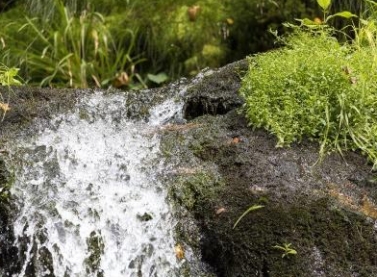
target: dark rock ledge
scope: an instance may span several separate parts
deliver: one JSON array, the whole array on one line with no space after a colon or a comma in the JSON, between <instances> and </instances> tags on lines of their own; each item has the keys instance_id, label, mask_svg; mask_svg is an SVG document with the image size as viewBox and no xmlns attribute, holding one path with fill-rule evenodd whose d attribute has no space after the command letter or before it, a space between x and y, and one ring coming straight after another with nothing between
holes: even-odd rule
<instances>
[{"instance_id":1,"label":"dark rock ledge","mask_svg":"<svg viewBox=\"0 0 377 277\"><path fill-rule=\"evenodd\" d=\"M186 127L169 128L163 137L165 151L175 165L172 169L170 196L174 199L178 212L182 217L180 228L182 241L189 242L201 250L203 260L212 266L218 277L362 277L377 276L377 181L365 158L357 153L345 153L343 157L336 153L326 156L322 162L318 158L319 145L307 141L287 148L276 148L276 139L262 130L253 130L248 126L240 108L242 101L237 94L240 83L240 75L246 69L243 61L226 67L205 78L190 89L186 97ZM233 228L236 220L252 205L265 206L249 213ZM297 253L283 256L284 251L274 248L288 243ZM188 213L198 222L199 230L192 228L187 219ZM200 241L193 240L192 232L204 234Z\"/></svg>"}]
</instances>

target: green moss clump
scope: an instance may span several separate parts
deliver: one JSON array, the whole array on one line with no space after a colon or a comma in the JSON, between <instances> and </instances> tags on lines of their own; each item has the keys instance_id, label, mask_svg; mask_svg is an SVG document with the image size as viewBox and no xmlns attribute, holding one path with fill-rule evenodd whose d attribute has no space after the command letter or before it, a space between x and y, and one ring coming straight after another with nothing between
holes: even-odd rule
<instances>
[{"instance_id":1,"label":"green moss clump","mask_svg":"<svg viewBox=\"0 0 377 277\"><path fill-rule=\"evenodd\" d=\"M204 209L216 198L216 194L218 193L220 188L224 185L221 179L217 176L212 175L212 173L203 172L199 172L192 175L178 177L176 181L170 186L169 191L169 195L173 198L175 203L186 208L189 211L196 211Z\"/></svg>"},{"instance_id":2,"label":"green moss clump","mask_svg":"<svg viewBox=\"0 0 377 277\"><path fill-rule=\"evenodd\" d=\"M247 118L253 127L263 127L278 137L278 146L284 146L296 141L300 141L305 137L318 140L321 146L321 153L336 150L341 151L359 149L368 156L375 166L377 165L377 111L376 107L377 97L376 92L377 64L376 60L377 52L375 48L369 46L363 47L347 44L342 45L325 30L318 33L299 31L284 40L286 46L281 49L249 58L249 70L243 80L240 92L247 102L244 106Z\"/></svg>"}]
</instances>

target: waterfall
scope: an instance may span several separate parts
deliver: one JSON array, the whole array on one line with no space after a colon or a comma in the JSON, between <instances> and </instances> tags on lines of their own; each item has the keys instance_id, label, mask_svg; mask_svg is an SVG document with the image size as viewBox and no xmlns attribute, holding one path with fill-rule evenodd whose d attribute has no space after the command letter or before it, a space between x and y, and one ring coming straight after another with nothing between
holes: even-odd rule
<instances>
[{"instance_id":1,"label":"waterfall","mask_svg":"<svg viewBox=\"0 0 377 277\"><path fill-rule=\"evenodd\" d=\"M171 208L167 202L167 190L157 177L159 172L163 171L159 146L158 126L180 115L183 104L170 99L150 109L148 120L131 120L127 118L127 98L125 94L107 94L100 91L81 98L74 110L62 115L56 115L46 124L36 127L34 134L22 139L17 145L10 145L12 162L15 169L15 182L11 191L19 201L19 212L14 225L16 243L22 254L22 266L20 272L11 276L100 277L150 277L170 277L181 276L180 269L182 262L175 255L174 224Z\"/></svg>"}]
</instances>

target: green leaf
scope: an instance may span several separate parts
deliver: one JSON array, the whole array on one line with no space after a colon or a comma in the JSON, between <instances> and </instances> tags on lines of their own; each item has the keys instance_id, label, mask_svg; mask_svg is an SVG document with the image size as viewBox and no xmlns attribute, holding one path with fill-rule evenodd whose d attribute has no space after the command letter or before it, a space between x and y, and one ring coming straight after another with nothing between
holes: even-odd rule
<instances>
[{"instance_id":1,"label":"green leaf","mask_svg":"<svg viewBox=\"0 0 377 277\"><path fill-rule=\"evenodd\" d=\"M277 245L273 246L273 248L284 251L283 255L282 253L282 258L283 258L289 255L296 255L297 253L297 251L295 249L291 248L291 243L284 243L283 246L281 246Z\"/></svg>"},{"instance_id":2,"label":"green leaf","mask_svg":"<svg viewBox=\"0 0 377 277\"><path fill-rule=\"evenodd\" d=\"M372 5L377 6L377 3L373 1L369 0L365 0L367 3Z\"/></svg>"},{"instance_id":3,"label":"green leaf","mask_svg":"<svg viewBox=\"0 0 377 277\"><path fill-rule=\"evenodd\" d=\"M254 205L250 207L238 218L238 219L235 224L234 223L233 229L236 227L243 217L245 217L249 212L259 209L263 208L265 206L259 205Z\"/></svg>"},{"instance_id":4,"label":"green leaf","mask_svg":"<svg viewBox=\"0 0 377 277\"><path fill-rule=\"evenodd\" d=\"M343 12L339 12L332 15L328 16L327 20L328 20L334 17L340 17L348 19L354 17L358 17L358 16L348 11L341 11Z\"/></svg>"},{"instance_id":5,"label":"green leaf","mask_svg":"<svg viewBox=\"0 0 377 277\"><path fill-rule=\"evenodd\" d=\"M297 253L297 251L293 249L291 249L287 251L287 254L296 255Z\"/></svg>"},{"instance_id":6,"label":"green leaf","mask_svg":"<svg viewBox=\"0 0 377 277\"><path fill-rule=\"evenodd\" d=\"M278 245L274 245L276 246L273 246L273 248L278 249L284 251L286 250L286 248Z\"/></svg>"},{"instance_id":7,"label":"green leaf","mask_svg":"<svg viewBox=\"0 0 377 277\"><path fill-rule=\"evenodd\" d=\"M321 24L307 18L303 18L305 19L300 20L302 25L307 26L317 26Z\"/></svg>"},{"instance_id":8,"label":"green leaf","mask_svg":"<svg viewBox=\"0 0 377 277\"><path fill-rule=\"evenodd\" d=\"M157 84L160 84L168 80L168 77L166 73L160 73L156 75L152 74L147 74L147 78L151 81Z\"/></svg>"},{"instance_id":9,"label":"green leaf","mask_svg":"<svg viewBox=\"0 0 377 277\"><path fill-rule=\"evenodd\" d=\"M0 84L9 86L12 85L21 85L21 82L18 80L14 78L17 77L19 69L17 68L10 68L0 74Z\"/></svg>"},{"instance_id":10,"label":"green leaf","mask_svg":"<svg viewBox=\"0 0 377 277\"><path fill-rule=\"evenodd\" d=\"M286 22L287 23L282 23L283 26L290 28L299 28L300 26L290 23Z\"/></svg>"},{"instance_id":11,"label":"green leaf","mask_svg":"<svg viewBox=\"0 0 377 277\"><path fill-rule=\"evenodd\" d=\"M371 22L369 21L361 18L359 19L360 23L362 23L363 25L367 25Z\"/></svg>"},{"instance_id":12,"label":"green leaf","mask_svg":"<svg viewBox=\"0 0 377 277\"><path fill-rule=\"evenodd\" d=\"M331 0L317 0L318 5L324 10L327 10L331 3Z\"/></svg>"}]
</instances>

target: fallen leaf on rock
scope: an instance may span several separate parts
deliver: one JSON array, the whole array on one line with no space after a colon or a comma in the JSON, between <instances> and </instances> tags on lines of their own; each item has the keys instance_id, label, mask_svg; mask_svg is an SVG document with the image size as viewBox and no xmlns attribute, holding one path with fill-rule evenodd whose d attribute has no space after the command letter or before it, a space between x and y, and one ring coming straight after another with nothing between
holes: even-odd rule
<instances>
[{"instance_id":1,"label":"fallen leaf on rock","mask_svg":"<svg viewBox=\"0 0 377 277\"><path fill-rule=\"evenodd\" d=\"M233 138L228 140L227 143L228 145L237 144L241 142L242 140L241 141L240 137L235 137Z\"/></svg>"},{"instance_id":2,"label":"fallen leaf on rock","mask_svg":"<svg viewBox=\"0 0 377 277\"><path fill-rule=\"evenodd\" d=\"M364 195L361 201L361 205L360 210L361 212L369 217L374 218L374 219L377 218L377 208L374 202L365 195Z\"/></svg>"},{"instance_id":3,"label":"fallen leaf on rock","mask_svg":"<svg viewBox=\"0 0 377 277\"><path fill-rule=\"evenodd\" d=\"M240 142L241 141L239 137L234 137L233 139L233 143L236 144Z\"/></svg>"},{"instance_id":4,"label":"fallen leaf on rock","mask_svg":"<svg viewBox=\"0 0 377 277\"><path fill-rule=\"evenodd\" d=\"M0 109L4 111L5 112L9 111L10 110L9 105L10 104L0 102Z\"/></svg>"},{"instance_id":5,"label":"fallen leaf on rock","mask_svg":"<svg viewBox=\"0 0 377 277\"><path fill-rule=\"evenodd\" d=\"M121 73L117 75L113 81L113 85L115 88L119 88L123 86L125 86L129 84L130 79L127 73L125 72L121 72Z\"/></svg>"},{"instance_id":6,"label":"fallen leaf on rock","mask_svg":"<svg viewBox=\"0 0 377 277\"><path fill-rule=\"evenodd\" d=\"M181 244L177 244L175 247L174 251L175 249L175 252L176 258L180 260L184 259L185 255L184 250Z\"/></svg>"},{"instance_id":7,"label":"fallen leaf on rock","mask_svg":"<svg viewBox=\"0 0 377 277\"><path fill-rule=\"evenodd\" d=\"M217 209L215 213L217 214L215 215L219 215L227 211L226 210L224 207L220 207L222 208Z\"/></svg>"}]
</instances>

